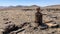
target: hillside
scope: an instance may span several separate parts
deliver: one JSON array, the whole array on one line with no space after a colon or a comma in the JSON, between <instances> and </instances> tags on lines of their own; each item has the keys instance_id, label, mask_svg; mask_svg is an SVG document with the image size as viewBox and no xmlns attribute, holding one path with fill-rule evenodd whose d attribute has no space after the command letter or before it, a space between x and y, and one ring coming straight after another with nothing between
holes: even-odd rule
<instances>
[{"instance_id":1,"label":"hillside","mask_svg":"<svg viewBox=\"0 0 60 34\"><path fill-rule=\"evenodd\" d=\"M60 5L51 5L50 6L46 6L43 8L60 8Z\"/></svg>"}]
</instances>

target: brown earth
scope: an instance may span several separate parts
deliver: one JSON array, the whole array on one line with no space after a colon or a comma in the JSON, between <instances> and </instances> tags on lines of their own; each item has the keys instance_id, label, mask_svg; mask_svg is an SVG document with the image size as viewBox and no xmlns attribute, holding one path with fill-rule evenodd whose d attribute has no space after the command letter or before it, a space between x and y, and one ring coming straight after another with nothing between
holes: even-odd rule
<instances>
[{"instance_id":1,"label":"brown earth","mask_svg":"<svg viewBox=\"0 0 60 34\"><path fill-rule=\"evenodd\" d=\"M59 9L60 5L52 6L43 7L39 8L39 6L32 5L34 6L24 6L20 7L22 6L16 7L12 7L1 9L0 10L0 34L60 34L60 7Z\"/></svg>"}]
</instances>

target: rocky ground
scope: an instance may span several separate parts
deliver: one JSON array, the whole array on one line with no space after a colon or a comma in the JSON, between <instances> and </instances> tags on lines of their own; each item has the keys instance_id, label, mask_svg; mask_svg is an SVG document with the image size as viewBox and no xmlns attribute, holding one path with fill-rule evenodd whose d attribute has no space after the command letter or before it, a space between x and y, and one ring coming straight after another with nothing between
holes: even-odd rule
<instances>
[{"instance_id":1,"label":"rocky ground","mask_svg":"<svg viewBox=\"0 0 60 34\"><path fill-rule=\"evenodd\" d=\"M4 10L0 10L0 34L60 34L60 12L59 11L48 11L46 9L41 9L42 11L40 11L42 13L43 17L42 17L42 21L43 22L42 25L39 25L39 23L35 23L32 20L35 20L33 19L34 18L34 10L33 9L32 10L30 9L32 11L33 10L33 12L28 12L26 13L27 10L29 10L29 9L26 10L24 8L25 12L23 12L20 10L20 8L17 8L16 7L12 9L10 8L10 9L4 9ZM30 18L29 20L28 17L25 17L26 14L27 14L27 16L29 16L30 15L31 17ZM23 14L23 16L20 15ZM28 21L30 20L31 22ZM28 14L30 14L28 15ZM16 8L16 9L15 9ZM36 11L36 10L35 10ZM20 11L21 11L21 12ZM32 16L31 16L32 15ZM33 17L32 16L33 16ZM31 18L32 17L32 18ZM32 20L31 19L32 19Z\"/></svg>"}]
</instances>

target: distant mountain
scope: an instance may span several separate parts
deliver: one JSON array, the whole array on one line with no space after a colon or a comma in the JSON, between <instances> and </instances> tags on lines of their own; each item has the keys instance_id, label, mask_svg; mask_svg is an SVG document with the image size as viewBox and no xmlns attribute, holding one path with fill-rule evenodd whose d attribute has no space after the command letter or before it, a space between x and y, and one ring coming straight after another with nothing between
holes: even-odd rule
<instances>
[{"instance_id":1,"label":"distant mountain","mask_svg":"<svg viewBox=\"0 0 60 34\"><path fill-rule=\"evenodd\" d=\"M60 8L60 5L52 5L50 6L46 6L43 8Z\"/></svg>"},{"instance_id":2,"label":"distant mountain","mask_svg":"<svg viewBox=\"0 0 60 34\"><path fill-rule=\"evenodd\" d=\"M54 8L56 8L60 9L60 5L54 5L42 7L36 5L26 6L19 5L15 6L10 6L8 7L4 6L0 6L0 11L2 9L6 10L7 9L29 9L27 8L31 9L35 9L36 7L40 7L42 9Z\"/></svg>"},{"instance_id":3,"label":"distant mountain","mask_svg":"<svg viewBox=\"0 0 60 34\"><path fill-rule=\"evenodd\" d=\"M8 8L7 7L3 6L0 6L0 9Z\"/></svg>"}]
</instances>

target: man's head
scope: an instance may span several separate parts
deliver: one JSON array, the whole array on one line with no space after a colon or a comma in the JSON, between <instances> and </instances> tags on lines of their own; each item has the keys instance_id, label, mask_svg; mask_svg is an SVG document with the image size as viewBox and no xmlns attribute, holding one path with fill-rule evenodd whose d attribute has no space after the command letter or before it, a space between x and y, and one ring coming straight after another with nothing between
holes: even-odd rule
<instances>
[{"instance_id":1,"label":"man's head","mask_svg":"<svg viewBox=\"0 0 60 34\"><path fill-rule=\"evenodd\" d=\"M36 10L39 12L40 11L40 7L39 6Z\"/></svg>"}]
</instances>

